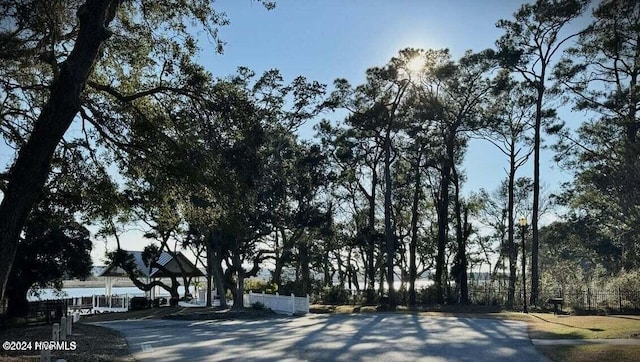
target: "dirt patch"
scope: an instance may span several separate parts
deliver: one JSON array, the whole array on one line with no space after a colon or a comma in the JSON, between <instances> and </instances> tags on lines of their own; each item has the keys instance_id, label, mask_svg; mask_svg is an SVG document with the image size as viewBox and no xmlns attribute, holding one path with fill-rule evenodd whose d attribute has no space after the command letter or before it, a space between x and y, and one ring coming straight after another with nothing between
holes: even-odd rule
<instances>
[{"instance_id":1,"label":"dirt patch","mask_svg":"<svg viewBox=\"0 0 640 362\"><path fill-rule=\"evenodd\" d=\"M101 327L78 323L73 326L73 334L67 337L67 341L75 341L76 349L72 351L53 351L51 360L64 359L68 361L135 361L129 352L125 338L119 333L109 329ZM31 342L31 350L19 351L10 351L0 350L0 361L40 361L40 351L35 351L35 343L38 342L51 340L52 334L52 326L47 325L8 328L0 331L0 341L22 341Z\"/></svg>"},{"instance_id":2,"label":"dirt patch","mask_svg":"<svg viewBox=\"0 0 640 362\"><path fill-rule=\"evenodd\" d=\"M270 318L280 316L270 310L256 310L252 309L234 310L218 310L207 308L205 310L200 309L196 311L184 311L171 314L162 317L163 319L186 320L225 320L248 319L257 319Z\"/></svg>"},{"instance_id":3,"label":"dirt patch","mask_svg":"<svg viewBox=\"0 0 640 362\"><path fill-rule=\"evenodd\" d=\"M183 307L170 307L166 307L154 308L134 311L113 313L103 313L84 316L81 317L81 322L84 323L100 322L105 321L134 319L159 319L165 316L177 313L192 313L192 310L198 310L209 309L202 307L204 308L195 307L191 308Z\"/></svg>"},{"instance_id":4,"label":"dirt patch","mask_svg":"<svg viewBox=\"0 0 640 362\"><path fill-rule=\"evenodd\" d=\"M241 309L243 310L223 309L216 307L162 307L150 309L119 313L105 313L86 316L81 319L81 323L87 323L117 320L140 319L167 319L190 320L214 320L267 318L277 316L273 311L269 310Z\"/></svg>"}]
</instances>

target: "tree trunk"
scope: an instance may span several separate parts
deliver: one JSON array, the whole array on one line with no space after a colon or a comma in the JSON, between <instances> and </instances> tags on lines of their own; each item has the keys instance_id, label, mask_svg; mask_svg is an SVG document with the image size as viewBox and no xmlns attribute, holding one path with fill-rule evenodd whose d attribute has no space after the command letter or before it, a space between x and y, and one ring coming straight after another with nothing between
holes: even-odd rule
<instances>
[{"instance_id":1,"label":"tree trunk","mask_svg":"<svg viewBox=\"0 0 640 362\"><path fill-rule=\"evenodd\" d=\"M541 131L542 109L542 104L544 93L544 81L545 73L543 67L541 74L542 81L538 91L538 96L536 104L536 114L534 134L534 166L533 205L531 225L532 231L531 254L531 285L530 306L537 305L538 287L538 260L539 238L538 226L539 210L540 180L540 163Z\"/></svg>"},{"instance_id":2,"label":"tree trunk","mask_svg":"<svg viewBox=\"0 0 640 362\"><path fill-rule=\"evenodd\" d=\"M171 279L171 286L167 289L166 287L165 290L169 291L170 295L170 301L169 305L172 306L178 306L178 303L180 298L178 290L179 285L180 285L178 281L176 276L172 276Z\"/></svg>"},{"instance_id":3,"label":"tree trunk","mask_svg":"<svg viewBox=\"0 0 640 362\"><path fill-rule=\"evenodd\" d=\"M236 279L236 289L234 295L233 305L233 309L243 309L244 307L243 303L244 295L244 275L245 273L242 264L239 252L236 250L233 257L233 267L235 271Z\"/></svg>"},{"instance_id":4,"label":"tree trunk","mask_svg":"<svg viewBox=\"0 0 640 362\"><path fill-rule=\"evenodd\" d=\"M185 299L188 295L191 295L189 288L190 288L192 279L193 278L189 277L183 275L184 294Z\"/></svg>"},{"instance_id":5,"label":"tree trunk","mask_svg":"<svg viewBox=\"0 0 640 362\"><path fill-rule=\"evenodd\" d=\"M510 156L510 167L508 183L508 203L507 208L508 230L507 242L509 255L509 275L508 298L507 302L509 307L513 307L515 299L515 293L517 273L517 249L514 238L514 195L515 171L516 173L515 164L515 153L512 146Z\"/></svg>"},{"instance_id":6,"label":"tree trunk","mask_svg":"<svg viewBox=\"0 0 640 362\"><path fill-rule=\"evenodd\" d=\"M446 264L445 256L448 237L448 222L449 200L450 168L450 163L447 159L442 167L441 176L440 194L437 202L438 208L437 212L438 230L437 250L436 261L435 281L436 303L443 304L445 300Z\"/></svg>"},{"instance_id":7,"label":"tree trunk","mask_svg":"<svg viewBox=\"0 0 640 362\"><path fill-rule=\"evenodd\" d=\"M333 277L335 273L332 274L330 269L331 267L329 261L329 252L325 251L323 258L324 280L324 284L325 286L329 286L333 285Z\"/></svg>"},{"instance_id":8,"label":"tree trunk","mask_svg":"<svg viewBox=\"0 0 640 362\"><path fill-rule=\"evenodd\" d=\"M220 301L220 308L227 308L226 295L226 288L225 277L222 265L223 258L222 243L217 232L213 230L210 230L207 240L207 259L208 263L207 270L207 307L211 307L213 303L211 288L212 286L211 279L212 277L215 284L217 293Z\"/></svg>"},{"instance_id":9,"label":"tree trunk","mask_svg":"<svg viewBox=\"0 0 640 362\"><path fill-rule=\"evenodd\" d=\"M367 275L366 282L367 282L366 303L370 304L374 302L375 294L375 264L374 255L376 234L375 229L375 211L376 189L378 181L376 170L372 170L372 181L371 192L369 200L367 235L367 259L368 263L366 266L366 271Z\"/></svg>"},{"instance_id":10,"label":"tree trunk","mask_svg":"<svg viewBox=\"0 0 640 362\"><path fill-rule=\"evenodd\" d=\"M29 310L29 303L27 298L27 294L30 286L21 283L21 285L17 286L12 285L7 288L6 295L8 304L7 306L6 315L10 317L25 317Z\"/></svg>"},{"instance_id":11,"label":"tree trunk","mask_svg":"<svg viewBox=\"0 0 640 362\"><path fill-rule=\"evenodd\" d=\"M80 97L101 47L108 37L107 26L112 19L115 9L119 2L103 0L88 1L81 6L77 14L79 18L79 31L74 47L69 56L60 66L60 73L51 85L49 98L35 123L29 139L20 150L16 159L9 172L7 186L0 208L0 264L0 301L4 299L7 280L14 260L19 236L30 211L39 198L50 171L50 162L58 144L70 125L81 106Z\"/></svg>"},{"instance_id":12,"label":"tree trunk","mask_svg":"<svg viewBox=\"0 0 640 362\"><path fill-rule=\"evenodd\" d=\"M272 279L272 282L280 289L282 282L282 272L285 264L290 260L292 253L288 245L289 241L287 239L285 230L280 229L282 250L280 254L276 253L275 266ZM278 248L278 232L280 231L276 231L276 248Z\"/></svg>"},{"instance_id":13,"label":"tree trunk","mask_svg":"<svg viewBox=\"0 0 640 362\"><path fill-rule=\"evenodd\" d=\"M212 288L213 266L213 247L209 241L207 244L207 283L206 292L206 307L212 307Z\"/></svg>"},{"instance_id":14,"label":"tree trunk","mask_svg":"<svg viewBox=\"0 0 640 362\"><path fill-rule=\"evenodd\" d=\"M214 253L213 258L213 263L212 267L213 277L216 287L221 308L227 308L226 291L226 286L224 274L222 267L222 256L218 253Z\"/></svg>"},{"instance_id":15,"label":"tree trunk","mask_svg":"<svg viewBox=\"0 0 640 362\"><path fill-rule=\"evenodd\" d=\"M411 237L409 249L409 306L416 306L416 295L415 284L417 276L417 270L416 259L418 235L418 219L419 215L418 210L420 197L421 181L421 173L420 166L422 154L422 149L420 149L415 168L415 182L411 212L412 213L411 220Z\"/></svg>"},{"instance_id":16,"label":"tree trunk","mask_svg":"<svg viewBox=\"0 0 640 362\"><path fill-rule=\"evenodd\" d=\"M395 246L395 235L391 219L392 217L392 183L390 167L391 167L391 141L390 128L386 130L385 145L384 172L385 182L384 215L386 250L386 261L387 273L386 277L388 285L388 300L390 308L395 308L396 304L396 299L394 283L394 268Z\"/></svg>"},{"instance_id":17,"label":"tree trunk","mask_svg":"<svg viewBox=\"0 0 640 362\"><path fill-rule=\"evenodd\" d=\"M348 268L346 271L344 264L343 266L342 257L340 253L341 252L336 252L335 254L338 273L338 281L339 285L345 285L345 280L347 279L348 273ZM351 289L350 283L349 282L348 289Z\"/></svg>"},{"instance_id":18,"label":"tree trunk","mask_svg":"<svg viewBox=\"0 0 640 362\"><path fill-rule=\"evenodd\" d=\"M455 264L457 268L455 275L456 281L459 288L459 302L462 304L468 304L467 270L466 243L467 236L466 234L467 226L467 210L464 211L464 219L463 217L462 204L460 198L460 182L455 165L454 165L453 170L455 189L455 201L456 235L457 252L455 258Z\"/></svg>"},{"instance_id":19,"label":"tree trunk","mask_svg":"<svg viewBox=\"0 0 640 362\"><path fill-rule=\"evenodd\" d=\"M301 241L298 248L299 250L298 260L300 264L300 271L301 291L303 295L309 294L311 281L310 278L309 251L306 241Z\"/></svg>"}]
</instances>

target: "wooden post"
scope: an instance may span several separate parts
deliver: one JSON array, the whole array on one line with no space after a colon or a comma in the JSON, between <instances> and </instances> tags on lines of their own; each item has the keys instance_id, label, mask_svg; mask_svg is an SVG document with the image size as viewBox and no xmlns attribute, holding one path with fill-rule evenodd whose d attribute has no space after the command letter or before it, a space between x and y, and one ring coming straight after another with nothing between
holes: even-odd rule
<instances>
[{"instance_id":1,"label":"wooden post","mask_svg":"<svg viewBox=\"0 0 640 362\"><path fill-rule=\"evenodd\" d=\"M40 358L40 362L51 362L51 350L49 349L41 349Z\"/></svg>"},{"instance_id":2,"label":"wooden post","mask_svg":"<svg viewBox=\"0 0 640 362\"><path fill-rule=\"evenodd\" d=\"M292 315L295 314L295 296L292 292L291 295L292 310L291 308L292 312Z\"/></svg>"},{"instance_id":3,"label":"wooden post","mask_svg":"<svg viewBox=\"0 0 640 362\"><path fill-rule=\"evenodd\" d=\"M60 322L60 327L59 332L60 340L66 340L67 328L67 318L64 316L62 316Z\"/></svg>"},{"instance_id":4,"label":"wooden post","mask_svg":"<svg viewBox=\"0 0 640 362\"><path fill-rule=\"evenodd\" d=\"M66 334L67 336L71 336L72 334L72 328L74 320L73 314L67 318L67 325Z\"/></svg>"},{"instance_id":5,"label":"wooden post","mask_svg":"<svg viewBox=\"0 0 640 362\"><path fill-rule=\"evenodd\" d=\"M41 349L40 357L40 361L43 362L50 362L51 360L51 348L47 348L45 349ZM60 327L58 323L54 323L52 329L52 341L56 342L60 340Z\"/></svg>"}]
</instances>

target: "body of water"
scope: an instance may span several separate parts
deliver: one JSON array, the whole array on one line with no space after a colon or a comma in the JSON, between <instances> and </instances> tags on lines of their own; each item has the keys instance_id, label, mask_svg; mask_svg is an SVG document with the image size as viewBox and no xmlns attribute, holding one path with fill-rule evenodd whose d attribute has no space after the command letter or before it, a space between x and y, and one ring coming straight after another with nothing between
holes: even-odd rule
<instances>
[{"instance_id":1,"label":"body of water","mask_svg":"<svg viewBox=\"0 0 640 362\"><path fill-rule=\"evenodd\" d=\"M87 297L95 295L105 295L105 288L96 287L88 288L81 288L64 288L60 291L53 289L41 289L38 296L29 294L27 299L31 301L66 298ZM145 292L135 287L112 287L112 295L145 296ZM156 293L157 296L169 296L169 293L165 290L160 288ZM180 286L178 289L180 296L184 295L184 287Z\"/></svg>"}]
</instances>

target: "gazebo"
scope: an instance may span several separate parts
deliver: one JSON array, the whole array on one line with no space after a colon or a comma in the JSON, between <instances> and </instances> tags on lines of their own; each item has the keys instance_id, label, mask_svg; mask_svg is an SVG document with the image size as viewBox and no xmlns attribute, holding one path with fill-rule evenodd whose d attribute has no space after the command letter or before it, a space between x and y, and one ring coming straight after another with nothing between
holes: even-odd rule
<instances>
[{"instance_id":1,"label":"gazebo","mask_svg":"<svg viewBox=\"0 0 640 362\"><path fill-rule=\"evenodd\" d=\"M162 252L156 263L163 267L161 268L146 266L142 257L142 251L127 251L133 258L136 270L135 273L140 277L146 279L146 283L162 278L177 277L206 277L189 259L179 252L174 255L167 252ZM110 263L98 276L105 279L105 296L111 296L113 284L117 278L128 278L127 272L120 267ZM150 298L154 300L156 293L156 287L150 290Z\"/></svg>"}]
</instances>

